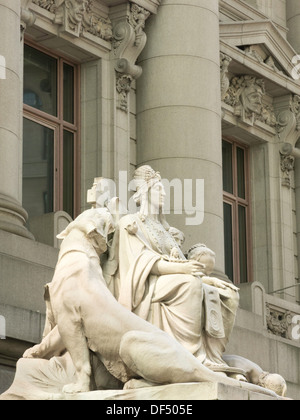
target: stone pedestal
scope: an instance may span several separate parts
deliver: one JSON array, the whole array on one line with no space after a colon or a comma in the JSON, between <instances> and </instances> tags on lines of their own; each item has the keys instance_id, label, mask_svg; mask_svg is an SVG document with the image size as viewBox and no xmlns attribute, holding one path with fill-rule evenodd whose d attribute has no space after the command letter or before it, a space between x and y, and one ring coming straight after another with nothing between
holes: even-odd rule
<instances>
[{"instance_id":1,"label":"stone pedestal","mask_svg":"<svg viewBox=\"0 0 300 420\"><path fill-rule=\"evenodd\" d=\"M149 18L146 29L148 40L139 64L143 67L143 74L138 82L137 89L138 93L137 112L138 165L149 164L170 181L180 179L184 188L183 180L193 179L193 191L187 191L185 187L183 192L191 196L183 205L183 216L172 216L172 210L179 210L171 207L171 216L167 220L175 226L182 229L187 235L186 247L201 241L214 250L218 256L217 265L218 271L224 271L223 209L222 176L221 110L220 87L219 26L218 0L195 0L162 0L158 15ZM196 179L205 179L204 223L186 227L184 213L192 211L196 201Z\"/></svg>"},{"instance_id":2,"label":"stone pedestal","mask_svg":"<svg viewBox=\"0 0 300 420\"><path fill-rule=\"evenodd\" d=\"M59 394L53 395L53 400L94 400L115 401L119 400L134 401L156 401L155 405L159 405L159 401L205 401L228 400L284 400L284 398L277 397L273 397L256 392L236 387L226 386L221 383L187 383L185 384L177 384L145 388L123 391L98 391L87 393L69 395L65 394ZM149 408L145 407L145 410L150 413L151 407L149 402Z\"/></svg>"},{"instance_id":3,"label":"stone pedestal","mask_svg":"<svg viewBox=\"0 0 300 420\"><path fill-rule=\"evenodd\" d=\"M0 80L0 229L28 238L32 238L32 236L25 227L27 216L27 212L21 207L22 197L22 90L22 60L23 54L22 52L23 44L21 40L20 25L21 4L19 0L0 0L0 10L1 18L0 37L1 41L0 48L0 56L4 57L6 65L5 79ZM14 50L14 54L10 53Z\"/></svg>"}]
</instances>

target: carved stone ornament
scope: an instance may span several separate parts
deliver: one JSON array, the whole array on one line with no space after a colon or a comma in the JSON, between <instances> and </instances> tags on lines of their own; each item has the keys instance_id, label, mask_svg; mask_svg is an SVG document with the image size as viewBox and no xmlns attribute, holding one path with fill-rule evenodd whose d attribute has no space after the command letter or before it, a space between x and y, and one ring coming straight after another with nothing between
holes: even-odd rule
<instances>
[{"instance_id":1,"label":"carved stone ornament","mask_svg":"<svg viewBox=\"0 0 300 420\"><path fill-rule=\"evenodd\" d=\"M284 176L284 178L282 182L282 185L287 187L290 188L291 188L291 172L294 170L295 166L295 157L294 157L290 155L285 155L280 152L281 158L281 171L283 172Z\"/></svg>"},{"instance_id":2,"label":"carved stone ornament","mask_svg":"<svg viewBox=\"0 0 300 420\"><path fill-rule=\"evenodd\" d=\"M279 74L284 74L277 66L273 57L269 55L267 55L259 45L251 45L245 48L245 54L253 58L261 64L265 65L270 68L274 71Z\"/></svg>"},{"instance_id":3,"label":"carved stone ornament","mask_svg":"<svg viewBox=\"0 0 300 420\"><path fill-rule=\"evenodd\" d=\"M299 138L300 124L300 96L296 95L289 95L286 99L286 103L284 109L278 114L277 119L277 132L279 137L281 141L286 143L295 144Z\"/></svg>"},{"instance_id":4,"label":"carved stone ornament","mask_svg":"<svg viewBox=\"0 0 300 420\"><path fill-rule=\"evenodd\" d=\"M242 121L253 126L256 121L260 121L272 127L276 127L276 117L272 106L263 104L263 98L265 95L265 85L264 80L251 75L235 76L231 81L230 86L225 97L225 103L233 107L234 107L234 114L242 119Z\"/></svg>"},{"instance_id":5,"label":"carved stone ornament","mask_svg":"<svg viewBox=\"0 0 300 420\"><path fill-rule=\"evenodd\" d=\"M225 54L221 53L220 56L220 60L221 66L220 64L221 78L221 97L222 101L225 101L227 97L227 93L230 85L230 81L228 75L228 70L230 63L232 60L230 57Z\"/></svg>"},{"instance_id":6,"label":"carved stone ornament","mask_svg":"<svg viewBox=\"0 0 300 420\"><path fill-rule=\"evenodd\" d=\"M291 188L291 172L294 171L295 167L295 157L293 154L294 149L291 143L284 143L280 151L280 155L281 161L280 159L281 170L284 175L283 182L282 180L282 185L286 187Z\"/></svg>"},{"instance_id":7,"label":"carved stone ornament","mask_svg":"<svg viewBox=\"0 0 300 420\"><path fill-rule=\"evenodd\" d=\"M32 26L34 23L36 19L36 18L35 14L31 12L31 11L24 7L24 9L22 6L21 11L20 32L21 41L23 40L25 31L28 26Z\"/></svg>"},{"instance_id":8,"label":"carved stone ornament","mask_svg":"<svg viewBox=\"0 0 300 420\"><path fill-rule=\"evenodd\" d=\"M131 89L131 87L133 79L130 75L123 75L119 73L117 75L117 82L116 87L118 94L118 108L126 112L128 112L128 95Z\"/></svg>"},{"instance_id":9,"label":"carved stone ornament","mask_svg":"<svg viewBox=\"0 0 300 420\"><path fill-rule=\"evenodd\" d=\"M299 131L300 131L300 96L298 95L293 95L290 102L290 109L295 116L296 120L296 130Z\"/></svg>"},{"instance_id":10,"label":"carved stone ornament","mask_svg":"<svg viewBox=\"0 0 300 420\"><path fill-rule=\"evenodd\" d=\"M279 310L270 306L271 305L267 304L267 310L266 314L267 318L267 323L268 331L273 334L280 337L284 338L289 339L289 329L292 324L292 316L291 312L283 310Z\"/></svg>"},{"instance_id":11,"label":"carved stone ornament","mask_svg":"<svg viewBox=\"0 0 300 420\"><path fill-rule=\"evenodd\" d=\"M54 12L56 8L56 4L55 0L33 0L32 2L37 5L41 7L50 12L54 13Z\"/></svg>"},{"instance_id":12,"label":"carved stone ornament","mask_svg":"<svg viewBox=\"0 0 300 420\"><path fill-rule=\"evenodd\" d=\"M129 16L128 20L130 24L134 29L136 36L134 45L138 48L141 44L144 36L144 30L146 21L150 15L150 12L136 4L132 4L131 9L131 13Z\"/></svg>"},{"instance_id":13,"label":"carved stone ornament","mask_svg":"<svg viewBox=\"0 0 300 420\"><path fill-rule=\"evenodd\" d=\"M146 9L135 4L131 4L130 11L127 16L116 24L113 30L113 52L116 59L115 69L117 73L116 88L119 96L118 101L118 108L126 112L128 111L128 94L130 91L132 81L138 79L142 73L142 68L136 65L136 61L146 44L147 37L144 31L146 21L150 14Z\"/></svg>"},{"instance_id":14,"label":"carved stone ornament","mask_svg":"<svg viewBox=\"0 0 300 420\"><path fill-rule=\"evenodd\" d=\"M85 32L89 33L106 41L112 41L112 25L110 19L95 15L92 10L93 0L33 0L33 3L50 12L55 14L54 23L63 26L63 31L77 37L81 36Z\"/></svg>"}]
</instances>

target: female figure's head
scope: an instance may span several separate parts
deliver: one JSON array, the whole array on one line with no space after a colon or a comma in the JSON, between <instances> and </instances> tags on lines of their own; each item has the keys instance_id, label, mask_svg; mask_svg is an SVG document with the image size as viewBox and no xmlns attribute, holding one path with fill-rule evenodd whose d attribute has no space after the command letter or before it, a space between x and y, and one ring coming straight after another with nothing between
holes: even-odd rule
<instances>
[{"instance_id":1,"label":"female figure's head","mask_svg":"<svg viewBox=\"0 0 300 420\"><path fill-rule=\"evenodd\" d=\"M158 216L163 214L164 205L166 196L165 189L161 181L161 177L159 172L154 171L150 166L146 165L137 169L134 174L134 180L136 192L133 198L138 206L140 207L140 213L142 217L153 216L158 215Z\"/></svg>"}]
</instances>

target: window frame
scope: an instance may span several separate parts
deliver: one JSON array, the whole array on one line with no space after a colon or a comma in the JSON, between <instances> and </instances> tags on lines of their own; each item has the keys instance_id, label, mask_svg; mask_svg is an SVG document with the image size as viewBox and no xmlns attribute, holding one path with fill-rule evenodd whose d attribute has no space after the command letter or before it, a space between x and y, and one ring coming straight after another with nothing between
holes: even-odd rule
<instances>
[{"instance_id":1,"label":"window frame","mask_svg":"<svg viewBox=\"0 0 300 420\"><path fill-rule=\"evenodd\" d=\"M250 173L250 150L248 146L232 138L223 136L222 141L232 144L232 166L233 188L233 194L223 190L223 202L231 206L232 210L232 222L233 272L234 279L232 279L236 285L249 283L253 282L253 265L252 242L251 210ZM247 281L241 281L240 264L240 249L239 236L240 232L239 225L239 206L245 207L246 217L246 243L247 277ZM245 189L245 198L239 197L238 190L238 168L237 151L238 147L244 151L244 167Z\"/></svg>"},{"instance_id":2,"label":"window frame","mask_svg":"<svg viewBox=\"0 0 300 420\"><path fill-rule=\"evenodd\" d=\"M54 171L53 212L63 211L63 178L64 174L63 161L64 131L68 131L72 133L74 137L74 168L73 189L74 193L73 202L73 218L77 217L80 213L80 193L81 189L80 185L81 177L80 153L81 149L80 130L80 63L76 61L72 61L64 55L56 53L51 50L25 38L24 49L26 45L57 60L57 117L23 103L23 117L54 130ZM63 84L64 68L64 63L74 68L74 124L70 123L64 120L63 110L64 98Z\"/></svg>"}]
</instances>

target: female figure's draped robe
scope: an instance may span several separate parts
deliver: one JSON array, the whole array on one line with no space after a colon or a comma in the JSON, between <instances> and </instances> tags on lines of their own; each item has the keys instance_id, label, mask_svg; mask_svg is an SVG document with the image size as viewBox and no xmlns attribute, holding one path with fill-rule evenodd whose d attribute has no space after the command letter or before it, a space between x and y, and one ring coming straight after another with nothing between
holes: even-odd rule
<instances>
[{"instance_id":1,"label":"female figure's draped robe","mask_svg":"<svg viewBox=\"0 0 300 420\"><path fill-rule=\"evenodd\" d=\"M105 276L110 288L114 283L114 293L119 302L128 309L171 335L202 362L206 361L218 364L225 364L221 358L233 328L238 304L238 293L228 288L222 290L202 283L201 278L182 274L156 276L152 273L154 265L165 256L170 256L173 247L177 246L182 258L184 257L175 240L159 222L153 222L141 219L137 214L123 217L120 221L115 233L114 244L111 255L104 267Z\"/></svg>"}]
</instances>

